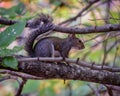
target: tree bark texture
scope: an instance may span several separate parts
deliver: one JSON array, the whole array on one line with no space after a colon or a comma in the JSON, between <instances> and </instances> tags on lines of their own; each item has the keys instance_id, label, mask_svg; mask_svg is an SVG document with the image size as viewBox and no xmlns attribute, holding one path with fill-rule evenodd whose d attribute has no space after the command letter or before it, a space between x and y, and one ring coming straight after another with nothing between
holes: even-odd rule
<instances>
[{"instance_id":1,"label":"tree bark texture","mask_svg":"<svg viewBox=\"0 0 120 96\"><path fill-rule=\"evenodd\" d=\"M106 71L100 70L94 70L87 68L82 67L75 64L71 64L67 65L63 63L56 64L54 63L47 63L38 61L36 62L20 62L18 68L19 66L19 70L25 73L26 73L36 76L40 77L44 77L46 79L56 79L54 78L58 79L71 80L80 80L92 82L106 84L115 85L120 86L120 74L118 73L114 73Z\"/></svg>"}]
</instances>

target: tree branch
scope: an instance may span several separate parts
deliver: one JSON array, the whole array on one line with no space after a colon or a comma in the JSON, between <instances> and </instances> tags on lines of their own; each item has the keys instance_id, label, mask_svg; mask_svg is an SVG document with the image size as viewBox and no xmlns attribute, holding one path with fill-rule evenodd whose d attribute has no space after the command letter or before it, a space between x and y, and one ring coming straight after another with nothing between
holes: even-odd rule
<instances>
[{"instance_id":1,"label":"tree branch","mask_svg":"<svg viewBox=\"0 0 120 96\"><path fill-rule=\"evenodd\" d=\"M19 82L17 77L15 76L7 76L0 78L0 82L5 81L3 80L13 79L17 80Z\"/></svg>"},{"instance_id":2,"label":"tree branch","mask_svg":"<svg viewBox=\"0 0 120 96\"><path fill-rule=\"evenodd\" d=\"M83 68L74 64L71 64L67 65L63 63L56 64L54 63L47 63L38 61L34 62L36 61L32 62L20 62L19 65L19 70L20 68L22 72L30 74L36 76L40 77L44 77L46 79L53 79L53 78L69 80L69 79L76 80L80 80L92 82L98 83L107 84L113 85L120 86L120 78L119 73L114 73L106 71L100 70L102 71L87 69L88 68Z\"/></svg>"},{"instance_id":3,"label":"tree branch","mask_svg":"<svg viewBox=\"0 0 120 96\"><path fill-rule=\"evenodd\" d=\"M97 87L95 90L94 86L93 86L89 84L88 85L91 89L95 95L96 96L100 96L99 90L97 90Z\"/></svg>"},{"instance_id":4,"label":"tree branch","mask_svg":"<svg viewBox=\"0 0 120 96\"><path fill-rule=\"evenodd\" d=\"M95 70L100 70L104 70L112 72L120 72L120 68L119 68L115 67L117 68L113 67L115 68L108 66L103 66L103 69L101 69L101 68L100 64L90 63L84 61L73 59L65 58L65 61L69 63L73 63L83 67L85 67ZM58 58L51 58L47 57L49 58L45 57L47 58L43 57L44 58L40 57L41 58L36 57L34 58L19 58L18 61L21 62L34 62L38 61L49 62L62 62L63 60L64 59L60 57Z\"/></svg>"},{"instance_id":5,"label":"tree branch","mask_svg":"<svg viewBox=\"0 0 120 96\"><path fill-rule=\"evenodd\" d=\"M34 59L33 61L29 60L31 61L25 60L27 61L20 61L20 58L19 61L18 70L19 72L12 71L8 70L0 70L0 73L3 74L10 74L14 76L20 77L26 79L33 79L37 80L41 79L39 80L48 79L52 79L54 78L67 80L71 79L72 80L80 80L92 82L104 84L108 84L113 85L120 86L120 78L119 73L112 72L103 70L93 70L93 68L90 69L90 68L83 67L79 66L74 63L69 63L71 64L67 65L61 61L62 62L55 63L57 60L52 63L52 62L53 61L49 61L49 63L45 62L38 61L41 59L39 58L40 59L36 58L32 58ZM87 64L87 63L80 61L76 61L76 60L72 62L76 62L78 65L79 63L83 64ZM67 62L70 59L66 59ZM61 57L60 61L62 59ZM105 67L104 65L103 69ZM50 59L52 60L52 58ZM36 59L38 60L35 60ZM58 60L59 62L59 59Z\"/></svg>"},{"instance_id":6,"label":"tree branch","mask_svg":"<svg viewBox=\"0 0 120 96\"><path fill-rule=\"evenodd\" d=\"M12 25L18 22L18 21L13 20L9 20L2 18L0 18L0 24L7 25Z\"/></svg>"},{"instance_id":7,"label":"tree branch","mask_svg":"<svg viewBox=\"0 0 120 96\"><path fill-rule=\"evenodd\" d=\"M81 28L75 27L77 28L73 27L63 27L58 25L54 25L54 27L53 31L56 31L64 33L75 34L83 34L98 33L111 32L116 31L120 31L120 24L105 24L107 25L99 26L95 26L83 28ZM0 18L0 24L9 25L11 25L17 22L18 22L20 21L6 20L2 20L2 18ZM30 24L29 20L26 24L26 27L29 27ZM5 22L2 22L3 21Z\"/></svg>"},{"instance_id":8,"label":"tree branch","mask_svg":"<svg viewBox=\"0 0 120 96\"><path fill-rule=\"evenodd\" d=\"M38 77L24 73L16 72L17 71L5 70L0 70L0 74L9 74L13 76L15 76L25 79L30 79L41 80L45 78L39 77ZM7 68L6 67L6 69L7 69ZM7 77L6 76L6 78L7 78ZM4 78L4 80L5 80L5 79ZM1 81L2 81L2 80L1 79Z\"/></svg>"},{"instance_id":9,"label":"tree branch","mask_svg":"<svg viewBox=\"0 0 120 96\"><path fill-rule=\"evenodd\" d=\"M64 27L56 25L54 29L54 31L56 31L64 33L77 34L85 34L98 33L111 32L116 31L120 31L120 24L105 24L107 25L99 26L95 26L83 28L77 28L73 27L75 28L69 27Z\"/></svg>"},{"instance_id":10,"label":"tree branch","mask_svg":"<svg viewBox=\"0 0 120 96\"><path fill-rule=\"evenodd\" d=\"M107 86L113 90L116 91L120 92L120 86L116 86L110 85L104 85Z\"/></svg>"},{"instance_id":11,"label":"tree branch","mask_svg":"<svg viewBox=\"0 0 120 96\"><path fill-rule=\"evenodd\" d=\"M76 19L82 15L82 13L88 9L94 4L99 1L101 0L93 0L91 1L90 1L88 5L79 12L75 17L69 18L69 19L65 21L60 23L59 25L65 24L65 23L76 20Z\"/></svg>"},{"instance_id":12,"label":"tree branch","mask_svg":"<svg viewBox=\"0 0 120 96\"><path fill-rule=\"evenodd\" d=\"M23 88L27 80L25 79L24 78L20 85L18 90L15 96L20 96Z\"/></svg>"}]
</instances>

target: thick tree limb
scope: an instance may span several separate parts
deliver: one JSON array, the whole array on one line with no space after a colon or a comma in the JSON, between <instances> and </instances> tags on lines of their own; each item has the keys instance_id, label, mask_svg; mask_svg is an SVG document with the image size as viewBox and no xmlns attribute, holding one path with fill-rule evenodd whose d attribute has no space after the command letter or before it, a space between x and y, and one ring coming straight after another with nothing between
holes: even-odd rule
<instances>
[{"instance_id":1,"label":"thick tree limb","mask_svg":"<svg viewBox=\"0 0 120 96\"><path fill-rule=\"evenodd\" d=\"M113 67L115 68L108 66L103 66L103 67L102 69L100 64L91 63L83 61L76 59L78 60L74 59L65 58L65 61L69 63L73 63L79 65L83 67L85 67L96 70L104 70L112 72L120 72L120 68L118 68L116 67L117 68ZM45 57L47 58L43 57L44 58L40 57L41 58L36 57L34 58L19 58L18 61L21 62L29 62L34 61L32 62L36 61L35 62L39 60L39 61L48 62L46 61L51 62L62 62L63 60L64 59L60 57L56 58L52 58L48 57L49 58Z\"/></svg>"},{"instance_id":2,"label":"thick tree limb","mask_svg":"<svg viewBox=\"0 0 120 96\"><path fill-rule=\"evenodd\" d=\"M21 61L19 60L18 72L7 70L0 70L0 73L3 74L10 74L14 76L20 77L26 79L33 79L37 80L40 79L38 80L49 79L56 79L54 78L58 79L71 80L80 80L92 82L104 84L108 84L113 85L120 86L120 74L118 73L108 71L104 70L94 70L89 68L83 67L80 66L75 64L76 63L71 63L68 65L67 65L64 63L59 63L61 62L55 63L55 60L54 63L53 63L49 61L49 63L38 61L39 59L40 61L40 57L38 60L28 61L29 60L23 61ZM81 61L76 61L79 62Z\"/></svg>"},{"instance_id":3,"label":"thick tree limb","mask_svg":"<svg viewBox=\"0 0 120 96\"><path fill-rule=\"evenodd\" d=\"M40 77L44 77L46 79L53 79L53 78L69 80L69 79L76 80L80 80L92 82L98 83L107 84L113 85L120 86L120 74L118 73L114 73L106 71L90 70L92 69L83 68L79 66L74 64L66 65L62 63L57 64L53 63L48 63L42 62L36 61L38 62L20 62L19 64L19 68L22 72L30 74L36 76Z\"/></svg>"}]
</instances>

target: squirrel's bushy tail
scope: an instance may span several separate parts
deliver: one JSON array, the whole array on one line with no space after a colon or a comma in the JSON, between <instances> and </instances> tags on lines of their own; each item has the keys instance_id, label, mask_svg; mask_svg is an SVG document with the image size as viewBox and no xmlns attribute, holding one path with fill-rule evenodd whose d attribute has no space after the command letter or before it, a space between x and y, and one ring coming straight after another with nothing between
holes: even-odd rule
<instances>
[{"instance_id":1,"label":"squirrel's bushy tail","mask_svg":"<svg viewBox=\"0 0 120 96\"><path fill-rule=\"evenodd\" d=\"M34 28L36 29L32 31L29 35L26 41L25 45L25 49L28 53L29 56L34 57L34 47L33 49L34 40L40 35L49 31L50 30L52 30L54 26L53 27L52 20L48 15L41 14L43 15L40 15L40 17L36 19L31 23L28 25L30 28Z\"/></svg>"}]
</instances>

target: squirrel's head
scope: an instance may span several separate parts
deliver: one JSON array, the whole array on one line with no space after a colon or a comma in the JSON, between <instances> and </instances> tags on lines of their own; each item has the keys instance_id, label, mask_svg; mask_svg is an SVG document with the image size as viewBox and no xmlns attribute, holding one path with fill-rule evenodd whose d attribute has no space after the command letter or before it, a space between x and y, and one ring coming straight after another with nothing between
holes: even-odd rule
<instances>
[{"instance_id":1,"label":"squirrel's head","mask_svg":"<svg viewBox=\"0 0 120 96\"><path fill-rule=\"evenodd\" d=\"M68 35L69 41L70 42L71 42L72 47L76 49L79 49L80 50L85 48L84 43L82 42L83 41L78 38L73 34L72 35Z\"/></svg>"}]
</instances>

